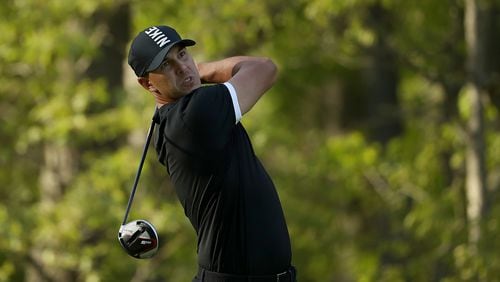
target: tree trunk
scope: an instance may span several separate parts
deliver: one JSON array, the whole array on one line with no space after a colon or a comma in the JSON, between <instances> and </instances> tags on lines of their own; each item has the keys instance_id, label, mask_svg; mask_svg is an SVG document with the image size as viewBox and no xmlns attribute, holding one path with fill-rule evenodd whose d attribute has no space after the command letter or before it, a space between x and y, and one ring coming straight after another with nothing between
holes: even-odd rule
<instances>
[{"instance_id":1,"label":"tree trunk","mask_svg":"<svg viewBox=\"0 0 500 282\"><path fill-rule=\"evenodd\" d=\"M486 186L486 172L484 156L485 144L484 146L483 126L484 128L483 113L482 94L485 80L484 63L484 41L480 27L480 8L477 0L465 0L465 17L464 22L467 51L468 91L470 102L470 116L467 125L467 131L468 135L466 153L466 192L467 202L468 238L470 250L472 255L477 254L477 247L478 243L481 238L481 222L484 215Z\"/></svg>"},{"instance_id":2,"label":"tree trunk","mask_svg":"<svg viewBox=\"0 0 500 282\"><path fill-rule=\"evenodd\" d=\"M126 57L126 46L130 32L130 26L129 3L123 3L108 9L101 9L87 22L83 21L79 24L90 26L90 30L104 28L107 33L99 48L100 54L93 59L88 70L84 73L78 73L72 68L61 67L59 71L64 78L68 81L78 84L82 79L104 79L107 84L108 94L111 98L109 104L93 106L87 114L100 113L116 106L124 95L117 90L123 88L123 62ZM39 175L40 193L40 216L51 216L57 208L57 203L64 198L66 189L70 187L80 160L78 156L72 153L71 144L61 144L56 140L48 139L44 148L44 156ZM60 242L35 241L28 257L30 264L26 273L26 281L31 282L54 281L75 281L79 274L74 270L68 270L60 266L48 264L43 253L49 251L57 256L57 248L64 249L64 246L57 246ZM61 62L60 66L68 66L65 61L72 61L73 58L56 58Z\"/></svg>"},{"instance_id":3,"label":"tree trunk","mask_svg":"<svg viewBox=\"0 0 500 282\"><path fill-rule=\"evenodd\" d=\"M500 2L496 1L497 2L491 2L482 20L484 23L485 27L483 28L485 40L485 49L487 53L487 57L485 69L488 71L487 83L486 87L492 104L500 111L500 53L497 51L500 50L500 36L498 36L498 32L500 29ZM498 130L500 126L498 122L496 125Z\"/></svg>"},{"instance_id":4,"label":"tree trunk","mask_svg":"<svg viewBox=\"0 0 500 282\"><path fill-rule=\"evenodd\" d=\"M115 93L117 89L122 89L123 85L123 63L127 56L127 51L125 47L129 39L131 30L130 17L130 8L128 3L122 3L119 5L110 9L102 9L92 17L92 23L89 24L95 28L101 28L106 31L106 35L99 48L100 52L92 62L85 75L92 79L103 79L107 82L107 86L109 93L112 97L111 103L106 105L108 107L114 107L123 97L123 93Z\"/></svg>"},{"instance_id":5,"label":"tree trunk","mask_svg":"<svg viewBox=\"0 0 500 282\"><path fill-rule=\"evenodd\" d=\"M375 37L375 42L368 50L368 64L365 71L366 77L366 86L369 132L372 139L382 143L386 143L392 138L401 134L402 128L401 117L399 113L399 101L397 95L397 90L399 81L397 64L396 63L396 53L387 42L387 38L391 31L391 18L387 11L377 1L369 10L368 26L372 27Z\"/></svg>"},{"instance_id":6,"label":"tree trunk","mask_svg":"<svg viewBox=\"0 0 500 282\"><path fill-rule=\"evenodd\" d=\"M39 179L40 190L39 217L51 217L58 201L63 197L65 189L73 177L76 160L67 145L46 144L44 147L44 160L41 169ZM46 265L43 258L43 254L47 249L48 242L44 242L36 241L30 252L29 257L30 267L28 267L26 281L31 282L54 281L70 281L74 280L73 274L61 268Z\"/></svg>"}]
</instances>

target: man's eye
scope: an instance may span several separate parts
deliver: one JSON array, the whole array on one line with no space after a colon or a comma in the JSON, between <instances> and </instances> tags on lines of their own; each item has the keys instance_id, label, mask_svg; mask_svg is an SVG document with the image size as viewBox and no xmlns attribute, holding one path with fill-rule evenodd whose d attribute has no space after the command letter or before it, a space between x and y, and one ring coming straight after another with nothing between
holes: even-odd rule
<instances>
[{"instance_id":1,"label":"man's eye","mask_svg":"<svg viewBox=\"0 0 500 282\"><path fill-rule=\"evenodd\" d=\"M168 67L169 63L168 65L168 62L165 61L160 65L161 69L166 69L164 68Z\"/></svg>"}]
</instances>

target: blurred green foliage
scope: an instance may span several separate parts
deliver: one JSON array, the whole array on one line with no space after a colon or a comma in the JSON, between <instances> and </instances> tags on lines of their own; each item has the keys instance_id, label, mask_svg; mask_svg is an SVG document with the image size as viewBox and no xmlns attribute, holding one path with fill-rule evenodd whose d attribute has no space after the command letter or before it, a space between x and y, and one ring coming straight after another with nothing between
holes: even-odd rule
<instances>
[{"instance_id":1,"label":"blurred green foliage","mask_svg":"<svg viewBox=\"0 0 500 282\"><path fill-rule=\"evenodd\" d=\"M483 235L477 255L468 252L465 189L464 123L467 118L466 80L462 1L330 0L260 1L232 0L183 1L161 0L72 0L5 0L0 5L0 75L1 144L0 155L0 281L190 281L196 271L196 237L177 200L166 173L151 150L148 156L129 219L148 218L160 232L161 250L152 260L133 260L121 250L116 237L127 202L153 108L153 99L138 84L125 62L129 43L135 34L149 25L164 24L175 26L182 35L198 41L190 50L197 61L214 60L237 54L271 56L280 68L279 81L243 120L258 153L275 181L286 215L293 246L293 263L299 268L299 281L499 281L500 264L498 187L500 183L500 145L498 115L500 60L497 54L500 2L487 0L489 42L488 67L493 81L485 96L486 118L485 134L488 175L488 211L483 223ZM391 132L388 138L377 138L376 131ZM393 89L397 97L386 98ZM402 128L393 127L394 119Z\"/></svg>"}]
</instances>

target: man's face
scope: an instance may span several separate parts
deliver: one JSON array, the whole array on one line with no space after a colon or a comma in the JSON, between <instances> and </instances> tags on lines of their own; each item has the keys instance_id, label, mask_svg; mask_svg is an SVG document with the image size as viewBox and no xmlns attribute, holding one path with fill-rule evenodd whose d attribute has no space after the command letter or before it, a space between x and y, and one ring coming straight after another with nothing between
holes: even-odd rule
<instances>
[{"instance_id":1,"label":"man's face","mask_svg":"<svg viewBox=\"0 0 500 282\"><path fill-rule=\"evenodd\" d=\"M155 90L154 93L158 98L167 102L172 102L188 94L195 89L201 86L201 81L197 67L191 55L189 54L184 46L178 45L173 47L167 54L162 63L158 68L150 72L148 76L149 81Z\"/></svg>"}]
</instances>

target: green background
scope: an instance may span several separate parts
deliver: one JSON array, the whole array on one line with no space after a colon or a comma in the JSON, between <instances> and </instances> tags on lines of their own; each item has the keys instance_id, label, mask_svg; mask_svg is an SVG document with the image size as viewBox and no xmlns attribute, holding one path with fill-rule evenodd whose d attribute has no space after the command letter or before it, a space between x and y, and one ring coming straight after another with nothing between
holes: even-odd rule
<instances>
[{"instance_id":1,"label":"green background","mask_svg":"<svg viewBox=\"0 0 500 282\"><path fill-rule=\"evenodd\" d=\"M133 35L150 25L165 24L174 26L185 37L195 39L198 44L188 49L197 61L211 61L234 55L271 56L280 69L277 83L243 119L256 151L277 185L292 239L293 261L299 271L299 281L500 281L499 199L500 173L500 125L498 117L500 105L500 0L415 0L253 0L162 1L91 0L3 0L0 7L0 281L189 281L196 272L196 237L177 200L166 173L151 149L147 159L129 219L146 218L157 227L162 242L159 253L151 260L136 260L126 255L116 240L154 107L154 98L138 85L125 57ZM467 193L467 151L471 148L469 122L476 116L483 122L478 134L483 172L483 204L477 222L471 222L466 209L472 202ZM478 4L480 26L471 33L480 43L475 54L466 42L466 14L468 1ZM479 90L483 112L474 112L472 94ZM477 240L471 240L470 232L475 225L480 234Z\"/></svg>"}]
</instances>

